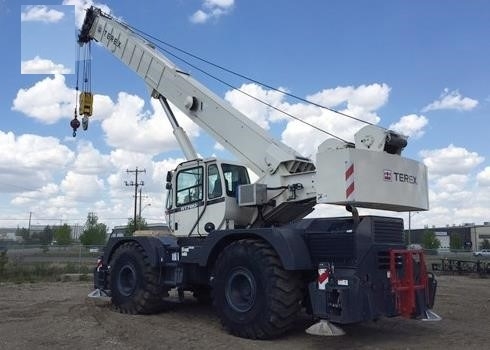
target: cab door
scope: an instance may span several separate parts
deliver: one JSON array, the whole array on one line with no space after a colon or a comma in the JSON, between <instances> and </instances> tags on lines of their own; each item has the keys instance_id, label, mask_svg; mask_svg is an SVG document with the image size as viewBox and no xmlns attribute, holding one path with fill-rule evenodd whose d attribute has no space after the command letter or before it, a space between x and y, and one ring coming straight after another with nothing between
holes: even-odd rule
<instances>
[{"instance_id":1,"label":"cab door","mask_svg":"<svg viewBox=\"0 0 490 350\"><path fill-rule=\"evenodd\" d=\"M188 166L177 171L173 183L172 190L169 192L172 197L173 207L167 210L170 228L176 236L187 236L195 227L199 219L201 207L204 205L204 167L198 163L194 166Z\"/></svg>"},{"instance_id":2,"label":"cab door","mask_svg":"<svg viewBox=\"0 0 490 350\"><path fill-rule=\"evenodd\" d=\"M206 173L205 177L206 188L205 186L206 198L205 204L202 209L197 233L200 235L205 235L215 229L219 229L223 227L226 212L226 208L224 184L222 175L218 165L216 162L211 162L206 164Z\"/></svg>"}]
</instances>

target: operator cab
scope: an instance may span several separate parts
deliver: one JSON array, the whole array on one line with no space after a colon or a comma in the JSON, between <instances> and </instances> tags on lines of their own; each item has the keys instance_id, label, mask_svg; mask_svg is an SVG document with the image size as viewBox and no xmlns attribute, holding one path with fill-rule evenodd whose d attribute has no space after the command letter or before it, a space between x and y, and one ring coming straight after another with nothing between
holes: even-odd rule
<instances>
[{"instance_id":1,"label":"operator cab","mask_svg":"<svg viewBox=\"0 0 490 350\"><path fill-rule=\"evenodd\" d=\"M193 235L204 236L213 230L244 227L250 223L255 212L254 208L239 208L237 199L239 186L251 183L246 167L235 162L221 161L215 158L207 159L198 159L184 162L178 165L176 169L167 174L167 184L166 219L173 234L180 236L189 236Z\"/></svg>"}]
</instances>

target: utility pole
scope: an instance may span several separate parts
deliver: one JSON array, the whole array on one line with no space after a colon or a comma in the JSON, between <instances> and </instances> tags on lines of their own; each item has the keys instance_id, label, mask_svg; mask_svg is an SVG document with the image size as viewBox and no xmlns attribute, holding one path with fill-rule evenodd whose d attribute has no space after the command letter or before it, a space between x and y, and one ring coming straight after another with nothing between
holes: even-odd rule
<instances>
[{"instance_id":1,"label":"utility pole","mask_svg":"<svg viewBox=\"0 0 490 350\"><path fill-rule=\"evenodd\" d=\"M146 173L146 169L140 170L137 166L135 170L131 170L127 169L127 173L134 173L135 175L135 182L131 181L129 182L125 181L125 185L128 186L134 186L135 190L134 195L135 200L134 201L134 216L133 221L134 219L135 231L137 228L137 213L138 193L138 187L140 186L144 186L144 182L142 181L138 182L138 174L141 173Z\"/></svg>"},{"instance_id":2,"label":"utility pole","mask_svg":"<svg viewBox=\"0 0 490 350\"><path fill-rule=\"evenodd\" d=\"M30 237L31 227L31 221L32 215L32 211L30 211L29 213L29 217L28 232L28 237Z\"/></svg>"},{"instance_id":3,"label":"utility pole","mask_svg":"<svg viewBox=\"0 0 490 350\"><path fill-rule=\"evenodd\" d=\"M141 218L142 204L142 189L140 186L139 193L139 219L141 222Z\"/></svg>"},{"instance_id":4,"label":"utility pole","mask_svg":"<svg viewBox=\"0 0 490 350\"><path fill-rule=\"evenodd\" d=\"M140 221L142 217L142 197L143 199L142 193L142 189L140 186L139 193L139 217ZM144 198L148 198L150 196L146 195L145 194ZM148 204L144 207L151 205L152 204Z\"/></svg>"}]
</instances>

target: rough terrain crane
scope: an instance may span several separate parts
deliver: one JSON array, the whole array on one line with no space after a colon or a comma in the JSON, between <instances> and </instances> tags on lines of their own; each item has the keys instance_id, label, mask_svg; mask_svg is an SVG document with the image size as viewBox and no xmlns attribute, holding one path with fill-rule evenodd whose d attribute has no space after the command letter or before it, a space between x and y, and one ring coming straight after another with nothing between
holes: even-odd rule
<instances>
[{"instance_id":1,"label":"rough terrain crane","mask_svg":"<svg viewBox=\"0 0 490 350\"><path fill-rule=\"evenodd\" d=\"M355 134L355 144L329 138L319 146L315 161L300 155L296 151L271 137L255 123L180 69L130 26L92 6L88 9L78 40L80 46L95 40L143 79L153 97L160 101L187 160L168 173L166 179L167 200L165 216L170 229L168 234L137 232L132 237L110 237L94 273L95 290L90 296L109 296L114 307L125 313L154 313L165 308L169 291L176 290L181 301L189 291L199 300L211 300L222 323L229 332L241 337L264 339L278 336L290 329L299 313L304 310L320 321L309 329L311 333L338 334L342 331L333 324L346 324L397 316L425 319L438 319L432 310L437 282L432 275L427 273L422 252L404 250L403 219L377 216L359 216L357 207L397 211L428 210L427 171L423 164L400 156L407 139L394 132L372 125L365 126ZM237 157L238 161L226 161L214 158L200 159L183 129L179 126L168 100ZM344 205L352 214L345 217L305 219L317 203ZM258 180L251 184L248 168L258 176Z\"/></svg>"}]
</instances>

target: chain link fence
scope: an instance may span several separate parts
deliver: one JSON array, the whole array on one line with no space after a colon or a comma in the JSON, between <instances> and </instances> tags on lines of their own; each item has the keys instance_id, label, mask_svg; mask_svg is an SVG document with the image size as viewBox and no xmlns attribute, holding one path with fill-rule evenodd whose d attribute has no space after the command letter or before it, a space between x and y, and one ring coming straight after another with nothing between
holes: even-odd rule
<instances>
[{"instance_id":1,"label":"chain link fence","mask_svg":"<svg viewBox=\"0 0 490 350\"><path fill-rule=\"evenodd\" d=\"M76 244L65 246L50 245L46 246L36 245L14 244L0 246L0 282L34 282L42 280L53 281L58 281L64 278L64 275L72 274L85 275L82 277L90 281L92 271L96 264L97 259L102 253L103 246L91 246L87 247L80 244Z\"/></svg>"}]
</instances>

